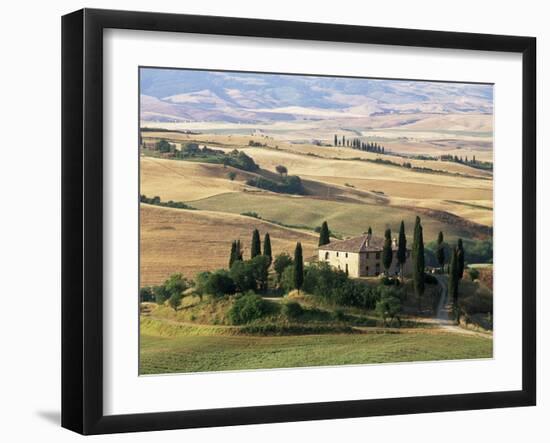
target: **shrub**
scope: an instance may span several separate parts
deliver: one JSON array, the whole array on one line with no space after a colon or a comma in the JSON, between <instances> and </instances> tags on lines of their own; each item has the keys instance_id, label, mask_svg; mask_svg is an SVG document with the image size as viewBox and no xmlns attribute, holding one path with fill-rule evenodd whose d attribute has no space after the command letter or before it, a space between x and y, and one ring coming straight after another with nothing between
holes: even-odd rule
<instances>
[{"instance_id":1,"label":"shrub","mask_svg":"<svg viewBox=\"0 0 550 443\"><path fill-rule=\"evenodd\" d=\"M473 281L479 279L480 275L480 273L478 269L474 268L470 268L468 271L470 278Z\"/></svg>"},{"instance_id":2,"label":"shrub","mask_svg":"<svg viewBox=\"0 0 550 443\"><path fill-rule=\"evenodd\" d=\"M140 290L139 296L140 298L140 302L149 302L154 301L154 296L153 291L151 287L141 287Z\"/></svg>"},{"instance_id":3,"label":"shrub","mask_svg":"<svg viewBox=\"0 0 550 443\"><path fill-rule=\"evenodd\" d=\"M278 282L280 282L284 270L288 267L292 265L292 258L286 253L281 253L276 256L273 263L273 266L276 273Z\"/></svg>"},{"instance_id":4,"label":"shrub","mask_svg":"<svg viewBox=\"0 0 550 443\"><path fill-rule=\"evenodd\" d=\"M281 306L282 311L283 315L284 315L289 318L295 318L300 317L303 313L304 311L302 307L298 302L293 301L289 301L285 303Z\"/></svg>"},{"instance_id":5,"label":"shrub","mask_svg":"<svg viewBox=\"0 0 550 443\"><path fill-rule=\"evenodd\" d=\"M195 290L197 294L201 296L204 295L209 294L216 297L221 297L226 294L234 294L236 289L234 282L226 270L219 270L214 272L203 272L198 274L196 278L196 283Z\"/></svg>"},{"instance_id":6,"label":"shrub","mask_svg":"<svg viewBox=\"0 0 550 443\"><path fill-rule=\"evenodd\" d=\"M243 324L248 323L254 320L259 319L268 313L268 306L267 302L257 295L253 293L248 293L236 299L228 312L228 317L232 324Z\"/></svg>"},{"instance_id":7,"label":"shrub","mask_svg":"<svg viewBox=\"0 0 550 443\"><path fill-rule=\"evenodd\" d=\"M396 317L400 326L401 322L399 315L401 311L401 298L399 293L393 288L381 286L378 287L380 298L376 303L376 307L375 309L377 313L382 319L385 326L390 326Z\"/></svg>"},{"instance_id":8,"label":"shrub","mask_svg":"<svg viewBox=\"0 0 550 443\"><path fill-rule=\"evenodd\" d=\"M158 286L154 286L152 290L153 292L155 302L160 305L164 304L165 302L170 296L171 295L165 287L164 285L160 285Z\"/></svg>"},{"instance_id":9,"label":"shrub","mask_svg":"<svg viewBox=\"0 0 550 443\"><path fill-rule=\"evenodd\" d=\"M382 276L380 279L380 283L386 286L390 286L394 285L398 286L400 283L399 279L397 278L393 278L386 276Z\"/></svg>"},{"instance_id":10,"label":"shrub","mask_svg":"<svg viewBox=\"0 0 550 443\"><path fill-rule=\"evenodd\" d=\"M431 274L426 274L425 272L424 277L424 281L426 284L437 285L438 283L438 281L436 277L435 277Z\"/></svg>"}]
</instances>

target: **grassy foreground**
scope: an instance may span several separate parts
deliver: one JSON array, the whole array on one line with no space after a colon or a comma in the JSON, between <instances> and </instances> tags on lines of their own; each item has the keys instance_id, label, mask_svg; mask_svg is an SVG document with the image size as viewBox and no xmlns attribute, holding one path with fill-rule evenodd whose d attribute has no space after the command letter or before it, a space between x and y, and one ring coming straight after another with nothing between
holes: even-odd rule
<instances>
[{"instance_id":1,"label":"grassy foreground","mask_svg":"<svg viewBox=\"0 0 550 443\"><path fill-rule=\"evenodd\" d=\"M141 341L140 374L147 374L197 372L214 371L339 365L459 359L492 358L492 340L480 336L460 334L441 331L426 331L395 333L339 334L289 336L258 336L216 335L216 331L209 331L215 335L190 335L163 336L148 328L142 328Z\"/></svg>"}]
</instances>

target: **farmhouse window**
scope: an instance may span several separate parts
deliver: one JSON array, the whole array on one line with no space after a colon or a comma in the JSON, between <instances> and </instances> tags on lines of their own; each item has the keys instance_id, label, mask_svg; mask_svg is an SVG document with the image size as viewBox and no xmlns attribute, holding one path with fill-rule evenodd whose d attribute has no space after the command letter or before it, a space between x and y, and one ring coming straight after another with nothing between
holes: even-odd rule
<instances>
[{"instance_id":1,"label":"farmhouse window","mask_svg":"<svg viewBox=\"0 0 550 443\"><path fill-rule=\"evenodd\" d=\"M325 252L325 260L328 260L329 258L329 252Z\"/></svg>"},{"instance_id":2,"label":"farmhouse window","mask_svg":"<svg viewBox=\"0 0 550 443\"><path fill-rule=\"evenodd\" d=\"M380 252L376 252L376 259L380 259ZM377 266L379 266L378 264Z\"/></svg>"},{"instance_id":3,"label":"farmhouse window","mask_svg":"<svg viewBox=\"0 0 550 443\"><path fill-rule=\"evenodd\" d=\"M348 258L348 254L346 251L345 256L347 258Z\"/></svg>"}]
</instances>

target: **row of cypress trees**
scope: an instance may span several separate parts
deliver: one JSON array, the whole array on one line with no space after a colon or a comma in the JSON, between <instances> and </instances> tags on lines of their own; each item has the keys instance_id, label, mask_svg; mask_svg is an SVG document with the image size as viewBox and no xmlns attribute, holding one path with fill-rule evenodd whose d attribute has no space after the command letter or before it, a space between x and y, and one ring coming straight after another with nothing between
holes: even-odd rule
<instances>
[{"instance_id":1,"label":"row of cypress trees","mask_svg":"<svg viewBox=\"0 0 550 443\"><path fill-rule=\"evenodd\" d=\"M263 244L263 254L261 250L260 232L255 228L252 234L250 259L252 259L260 255L268 257L270 266L273 260L271 242L269 233L265 233ZM297 242L294 253L294 262L293 260L294 271L293 276L295 289L300 290L303 284L304 278L304 270L302 246L300 242ZM232 242L229 262L229 266L230 270L236 260L243 260L243 254L240 240L235 240Z\"/></svg>"}]
</instances>

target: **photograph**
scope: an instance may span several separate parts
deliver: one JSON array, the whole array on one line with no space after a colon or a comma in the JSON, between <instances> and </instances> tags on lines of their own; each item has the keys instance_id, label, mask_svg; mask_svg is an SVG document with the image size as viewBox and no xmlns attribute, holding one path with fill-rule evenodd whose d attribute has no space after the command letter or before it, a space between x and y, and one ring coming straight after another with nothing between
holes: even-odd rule
<instances>
[{"instance_id":1,"label":"photograph","mask_svg":"<svg viewBox=\"0 0 550 443\"><path fill-rule=\"evenodd\" d=\"M139 375L477 359L490 359L493 355L493 84L400 79L342 77L326 75L223 71L139 66L139 132L140 330Z\"/></svg>"}]
</instances>

